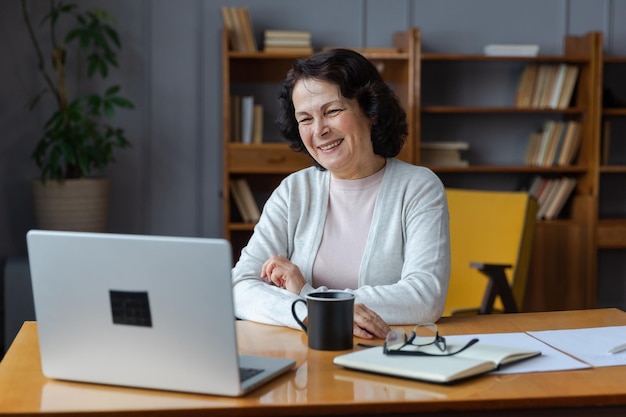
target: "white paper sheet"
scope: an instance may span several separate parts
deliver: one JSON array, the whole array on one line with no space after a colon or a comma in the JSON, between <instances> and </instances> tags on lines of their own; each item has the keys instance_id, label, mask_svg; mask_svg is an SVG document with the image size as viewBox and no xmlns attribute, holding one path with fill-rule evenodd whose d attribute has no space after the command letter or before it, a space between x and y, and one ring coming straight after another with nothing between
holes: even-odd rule
<instances>
[{"instance_id":1,"label":"white paper sheet","mask_svg":"<svg viewBox=\"0 0 626 417\"><path fill-rule=\"evenodd\" d=\"M575 359L541 342L528 334L523 333L508 333L482 334L455 336L445 336L447 342L462 342L467 341L473 338L478 338L480 343L509 346L531 350L538 350L542 352L540 356L527 360L505 366L498 370L490 372L493 374L503 374L558 371L590 368L591 366Z\"/></svg>"},{"instance_id":2,"label":"white paper sheet","mask_svg":"<svg viewBox=\"0 0 626 417\"><path fill-rule=\"evenodd\" d=\"M529 334L558 349L568 353L596 367L626 365L626 351L612 354L609 351L619 345L626 343L626 326L608 326L610 327L587 328L528 332Z\"/></svg>"}]
</instances>

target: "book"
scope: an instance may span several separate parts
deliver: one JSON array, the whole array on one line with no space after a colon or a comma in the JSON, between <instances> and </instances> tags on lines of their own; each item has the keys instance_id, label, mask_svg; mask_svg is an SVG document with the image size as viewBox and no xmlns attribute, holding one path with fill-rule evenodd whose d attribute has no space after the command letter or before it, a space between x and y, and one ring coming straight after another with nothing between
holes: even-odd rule
<instances>
[{"instance_id":1,"label":"book","mask_svg":"<svg viewBox=\"0 0 626 417\"><path fill-rule=\"evenodd\" d=\"M305 40L310 42L312 37L310 31L290 30L275 30L269 29L264 31L265 39L271 38L282 39L300 39Z\"/></svg>"},{"instance_id":2,"label":"book","mask_svg":"<svg viewBox=\"0 0 626 417\"><path fill-rule=\"evenodd\" d=\"M423 150L469 150L469 143L460 141L433 141L431 142L421 142L419 147Z\"/></svg>"},{"instance_id":3,"label":"book","mask_svg":"<svg viewBox=\"0 0 626 417\"><path fill-rule=\"evenodd\" d=\"M423 142L420 144L421 154L421 162L423 165L442 166L468 166L469 162L462 157L462 151L469 150L469 143L457 141L440 141L436 142Z\"/></svg>"},{"instance_id":4,"label":"book","mask_svg":"<svg viewBox=\"0 0 626 417\"><path fill-rule=\"evenodd\" d=\"M549 108L551 98L554 88L558 69L557 65L549 64L544 65L545 69L545 77L544 84L541 90L541 95L538 107L544 109Z\"/></svg>"},{"instance_id":5,"label":"book","mask_svg":"<svg viewBox=\"0 0 626 417\"><path fill-rule=\"evenodd\" d=\"M245 46L245 51L250 52L254 52L258 51L251 20L248 8L242 7L236 9L238 14L243 35Z\"/></svg>"},{"instance_id":6,"label":"book","mask_svg":"<svg viewBox=\"0 0 626 417\"><path fill-rule=\"evenodd\" d=\"M550 220L557 218L576 186L577 180L571 177L564 177L559 180L555 192L546 204L546 207L543 214L543 219Z\"/></svg>"},{"instance_id":7,"label":"book","mask_svg":"<svg viewBox=\"0 0 626 417\"><path fill-rule=\"evenodd\" d=\"M264 47L264 52L279 53L291 53L307 55L313 53L313 48L309 46L308 47L274 46L268 46Z\"/></svg>"},{"instance_id":8,"label":"book","mask_svg":"<svg viewBox=\"0 0 626 417\"><path fill-rule=\"evenodd\" d=\"M263 143L263 106L260 104L254 104L253 109L253 126L252 143Z\"/></svg>"},{"instance_id":9,"label":"book","mask_svg":"<svg viewBox=\"0 0 626 417\"><path fill-rule=\"evenodd\" d=\"M238 178L230 180L230 189L235 203L244 222L249 222L254 223L258 221L260 217L260 210L252 193L250 186L245 178Z\"/></svg>"},{"instance_id":10,"label":"book","mask_svg":"<svg viewBox=\"0 0 626 417\"><path fill-rule=\"evenodd\" d=\"M560 122L555 122L554 126L550 133L550 136L546 138L547 142L545 153L541 162L540 166L552 166L557 158L557 151L559 144L562 140L564 129L564 123Z\"/></svg>"},{"instance_id":11,"label":"book","mask_svg":"<svg viewBox=\"0 0 626 417\"><path fill-rule=\"evenodd\" d=\"M342 355L336 356L333 361L334 364L355 370L443 384L454 382L496 370L503 366L532 358L541 355L541 351L499 345L487 344L479 342L454 356L424 356L384 355L382 347L372 347ZM464 343L448 343L448 350L453 351L461 347ZM426 350L433 347L433 354L438 350L432 346L424 346L419 350Z\"/></svg>"},{"instance_id":12,"label":"book","mask_svg":"<svg viewBox=\"0 0 626 417\"><path fill-rule=\"evenodd\" d=\"M569 121L565 130L562 147L557 158L556 165L561 166L567 166L573 163L580 149L582 132L580 123L576 121Z\"/></svg>"},{"instance_id":13,"label":"book","mask_svg":"<svg viewBox=\"0 0 626 417\"><path fill-rule=\"evenodd\" d=\"M239 50L239 45L238 41L236 38L237 34L235 30L234 23L231 12L231 8L226 6L222 6L221 9L222 17L224 25L228 32L229 44L229 48L232 50Z\"/></svg>"},{"instance_id":14,"label":"book","mask_svg":"<svg viewBox=\"0 0 626 417\"><path fill-rule=\"evenodd\" d=\"M258 206L251 190L250 186L245 178L240 178L235 180L237 183L237 187L242 197L246 212L248 217L248 221L253 223L258 221L260 217L260 210Z\"/></svg>"},{"instance_id":15,"label":"book","mask_svg":"<svg viewBox=\"0 0 626 417\"><path fill-rule=\"evenodd\" d=\"M572 99L576 83L578 76L579 70L578 66L573 65L569 65L567 69L563 83L563 87L559 98L558 107L556 108L563 109L568 108Z\"/></svg>"},{"instance_id":16,"label":"book","mask_svg":"<svg viewBox=\"0 0 626 417\"><path fill-rule=\"evenodd\" d=\"M313 52L311 37L311 33L306 31L284 30L266 30L264 33L264 51L269 52L290 53L309 54Z\"/></svg>"},{"instance_id":17,"label":"book","mask_svg":"<svg viewBox=\"0 0 626 417\"><path fill-rule=\"evenodd\" d=\"M553 87L551 93L550 101L548 107L554 109L558 109L561 95L563 90L564 82L568 69L568 64L559 64L556 74L555 82Z\"/></svg>"},{"instance_id":18,"label":"book","mask_svg":"<svg viewBox=\"0 0 626 417\"><path fill-rule=\"evenodd\" d=\"M234 7L222 6L221 9L223 22L228 31L229 37L229 46L233 51L244 52L254 52L258 50L257 48L251 21L248 9L244 7Z\"/></svg>"},{"instance_id":19,"label":"book","mask_svg":"<svg viewBox=\"0 0 626 417\"><path fill-rule=\"evenodd\" d=\"M247 206L244 200L242 192L240 188L240 184L238 180L230 180L230 189L233 199L241 217L244 222L251 222L252 218L247 208Z\"/></svg>"},{"instance_id":20,"label":"book","mask_svg":"<svg viewBox=\"0 0 626 417\"><path fill-rule=\"evenodd\" d=\"M529 64L525 66L521 76L515 98L515 106L519 108L527 108L531 107L532 98L534 85L537 77L538 65L534 64Z\"/></svg>"},{"instance_id":21,"label":"book","mask_svg":"<svg viewBox=\"0 0 626 417\"><path fill-rule=\"evenodd\" d=\"M547 153L551 137L556 126L557 122L553 120L547 120L544 124L541 133L541 137L538 148L535 161L532 165L542 166Z\"/></svg>"},{"instance_id":22,"label":"book","mask_svg":"<svg viewBox=\"0 0 626 417\"><path fill-rule=\"evenodd\" d=\"M535 165L542 137L542 131L535 131L531 133L529 138L526 152L525 157L525 161L524 159L526 165Z\"/></svg>"},{"instance_id":23,"label":"book","mask_svg":"<svg viewBox=\"0 0 626 417\"><path fill-rule=\"evenodd\" d=\"M247 144L252 143L253 133L254 111L254 96L242 96L241 99L241 142Z\"/></svg>"},{"instance_id":24,"label":"book","mask_svg":"<svg viewBox=\"0 0 626 417\"><path fill-rule=\"evenodd\" d=\"M531 104L531 108L541 108L544 98L544 93L550 81L550 76L552 65L549 64L539 65L537 76L534 87L533 92Z\"/></svg>"}]
</instances>

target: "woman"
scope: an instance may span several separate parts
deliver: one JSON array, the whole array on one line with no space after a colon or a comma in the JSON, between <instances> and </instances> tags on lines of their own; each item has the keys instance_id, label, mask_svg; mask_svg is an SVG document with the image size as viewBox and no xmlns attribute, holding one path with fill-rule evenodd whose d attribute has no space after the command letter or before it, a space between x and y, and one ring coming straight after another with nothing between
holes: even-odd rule
<instances>
[{"instance_id":1,"label":"woman","mask_svg":"<svg viewBox=\"0 0 626 417\"><path fill-rule=\"evenodd\" d=\"M449 238L447 205L443 184L428 168L411 165L396 159L407 133L406 115L393 91L387 86L372 63L355 51L336 49L318 53L308 58L296 61L283 82L280 96L281 114L279 121L281 133L293 149L310 155L317 165L292 174L285 178L269 198L252 236L233 270L236 317L265 323L300 328L290 314L292 301L312 291L340 289L355 293L354 335L363 338L385 337L390 325L436 321L443 312L449 277Z\"/></svg>"}]
</instances>

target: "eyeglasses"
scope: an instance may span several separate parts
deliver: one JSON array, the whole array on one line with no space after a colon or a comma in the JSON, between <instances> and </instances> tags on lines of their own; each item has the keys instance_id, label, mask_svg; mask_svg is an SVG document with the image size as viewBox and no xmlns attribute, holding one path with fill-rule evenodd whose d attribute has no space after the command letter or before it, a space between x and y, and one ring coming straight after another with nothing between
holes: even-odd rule
<instances>
[{"instance_id":1,"label":"eyeglasses","mask_svg":"<svg viewBox=\"0 0 626 417\"><path fill-rule=\"evenodd\" d=\"M461 352L478 342L477 338L472 339L466 344L460 348L452 352L448 352L445 338L439 335L437 325L433 323L424 323L415 326L408 336L402 328L392 330L388 333L383 346L383 353L387 355L437 356L451 356ZM421 348L431 346L436 346L440 353L431 348L421 349Z\"/></svg>"}]
</instances>

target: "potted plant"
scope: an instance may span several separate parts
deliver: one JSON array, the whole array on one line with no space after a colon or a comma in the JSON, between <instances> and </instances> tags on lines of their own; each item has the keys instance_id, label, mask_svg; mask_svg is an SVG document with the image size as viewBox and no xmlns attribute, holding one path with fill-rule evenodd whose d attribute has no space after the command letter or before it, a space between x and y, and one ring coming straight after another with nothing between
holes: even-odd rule
<instances>
[{"instance_id":1,"label":"potted plant","mask_svg":"<svg viewBox=\"0 0 626 417\"><path fill-rule=\"evenodd\" d=\"M108 178L95 177L93 173L99 173L114 160L113 150L131 146L123 130L109 124L117 109L133 109L133 105L129 100L119 95L121 88L117 85L110 86L102 92L94 92L83 95L73 94L68 87L67 57L71 52L76 63L83 64L89 79L97 77L104 79L108 76L110 67L118 67L117 53L121 47L119 35L112 25L112 16L101 9L81 11L77 5L51 0L49 10L39 25L50 38L41 40L36 32L26 0L21 0L23 17L37 57L39 71L45 83L45 88L30 101L29 108L34 109L44 96L51 95L55 102L55 109L44 125L44 132L35 147L32 156L41 171L40 178L33 181L35 212L40 227L48 229L99 231L105 230L108 213L108 200L110 185ZM58 35L62 25L67 29L63 37ZM51 199L52 208L47 208L46 202Z\"/></svg>"}]
</instances>

